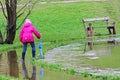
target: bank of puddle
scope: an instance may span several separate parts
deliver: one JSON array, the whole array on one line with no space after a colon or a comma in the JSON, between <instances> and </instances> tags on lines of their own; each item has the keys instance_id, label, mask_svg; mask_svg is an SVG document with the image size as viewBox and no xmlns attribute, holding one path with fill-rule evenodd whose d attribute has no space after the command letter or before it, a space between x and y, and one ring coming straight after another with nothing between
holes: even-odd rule
<instances>
[{"instance_id":1,"label":"bank of puddle","mask_svg":"<svg viewBox=\"0 0 120 80\"><path fill-rule=\"evenodd\" d=\"M26 58L25 63L22 63L22 62L19 56L17 56L17 54L16 50L11 50L13 51L6 52L8 53L0 54L0 74L10 76L16 78L20 78L22 80L77 80L81 79L83 80L87 80L87 78L82 77L84 76L79 75L75 75L69 74L65 72L61 71L50 70L48 69L44 69L41 67L37 65L33 64L32 63L30 59L31 58Z\"/></svg>"},{"instance_id":2,"label":"bank of puddle","mask_svg":"<svg viewBox=\"0 0 120 80\"><path fill-rule=\"evenodd\" d=\"M87 40L83 43L77 42L79 43L74 43L56 48L53 49L48 51L45 56L45 59L41 60L50 63L54 63L63 65L64 67L71 68L71 67L75 69L79 72L89 71L92 74L101 75L105 74L120 75L120 62L119 64L120 58L119 50L120 48L120 43L119 45L120 39L118 38L113 38L115 39L104 41L89 41ZM4 54L0 54L0 74L3 74L18 78L19 77L26 80L26 79L29 80L93 80L89 78L84 78L83 76L79 75L75 75L67 74L66 72L54 71L43 69L40 66L34 65L30 62L30 58L26 58L25 64L22 64L20 57L17 54L16 50L12 50L14 51L10 51Z\"/></svg>"}]
</instances>

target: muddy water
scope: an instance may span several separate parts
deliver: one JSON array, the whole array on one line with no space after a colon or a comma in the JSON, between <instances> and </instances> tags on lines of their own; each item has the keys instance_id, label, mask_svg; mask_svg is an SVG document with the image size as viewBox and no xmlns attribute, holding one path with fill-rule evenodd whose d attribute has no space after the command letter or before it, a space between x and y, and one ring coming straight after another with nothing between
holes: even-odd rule
<instances>
[{"instance_id":1,"label":"muddy water","mask_svg":"<svg viewBox=\"0 0 120 80\"><path fill-rule=\"evenodd\" d=\"M103 38L101 42L101 40L91 41L93 42L86 40L86 42L82 43L80 43L80 42L67 45L56 48L52 49L54 50L49 50L46 56L45 57L44 61L46 61L50 63L58 63L64 65L66 67L74 67L77 71L81 72L82 71L88 71L92 73L99 74L97 75L105 74L120 75L120 62L119 64L120 59L120 55L119 51L120 47L120 39L118 38L114 38L116 39L103 40Z\"/></svg>"},{"instance_id":2,"label":"muddy water","mask_svg":"<svg viewBox=\"0 0 120 80\"><path fill-rule=\"evenodd\" d=\"M13 51L6 52L8 53L0 54L0 74L2 74L17 78L20 78L22 80L78 80L80 79L85 80L89 80L87 79L82 76L78 75L74 75L68 74L64 72L52 71L44 69L43 70L40 66L32 65L32 63L30 61L30 57L29 59L26 55L26 59L25 63L22 63L20 57L19 55L18 57L16 50L11 50Z\"/></svg>"},{"instance_id":3,"label":"muddy water","mask_svg":"<svg viewBox=\"0 0 120 80\"><path fill-rule=\"evenodd\" d=\"M5 55L1 54L0 55L0 73L8 75L7 74L9 74L11 76L15 75L14 76L14 77L18 77L19 76L18 72L19 70L18 69L17 56L15 53L14 55L15 51L12 51L8 52L7 57L5 53ZM17 67L14 67L15 66Z\"/></svg>"}]
</instances>

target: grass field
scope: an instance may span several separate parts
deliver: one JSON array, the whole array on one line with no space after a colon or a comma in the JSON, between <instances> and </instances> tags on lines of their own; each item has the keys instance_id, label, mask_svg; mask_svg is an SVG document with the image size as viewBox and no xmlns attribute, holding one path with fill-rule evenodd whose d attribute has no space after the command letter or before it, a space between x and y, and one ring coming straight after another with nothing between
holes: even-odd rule
<instances>
[{"instance_id":1,"label":"grass field","mask_svg":"<svg viewBox=\"0 0 120 80\"><path fill-rule=\"evenodd\" d=\"M46 49L51 48L62 45L73 42L77 40L81 40L82 37L84 39L86 35L85 36L85 32L82 21L83 18L91 18L100 17L109 16L111 21L111 22L115 21L117 26L117 33L118 35L120 31L119 24L120 26L119 20L120 22L120 1L118 0L111 0L107 2L83 2L65 3L57 3L37 4L36 5L31 14L29 17L33 23L36 28L41 32L42 36L41 41L44 42L51 42L54 44L47 44L43 45L45 46L45 51L47 51ZM0 28L2 31L4 37L5 35L5 26L6 22L1 12L0 16L1 20L0 21L1 22L0 24L1 28ZM95 33L98 34L106 34L108 33L107 29L103 28L105 29L95 29ZM14 44L18 46L18 43L20 46L19 37L19 31L18 29L16 36L14 43ZM22 17L18 20L17 24L19 24L22 18ZM37 42L40 40L36 39L36 43ZM100 25L98 22L97 25Z\"/></svg>"}]
</instances>

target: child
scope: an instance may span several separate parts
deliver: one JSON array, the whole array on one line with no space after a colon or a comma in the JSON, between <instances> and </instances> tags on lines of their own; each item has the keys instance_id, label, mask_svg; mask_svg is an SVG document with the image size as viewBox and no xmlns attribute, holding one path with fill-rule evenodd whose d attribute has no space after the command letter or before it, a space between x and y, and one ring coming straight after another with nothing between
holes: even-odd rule
<instances>
[{"instance_id":1,"label":"child","mask_svg":"<svg viewBox=\"0 0 120 80\"><path fill-rule=\"evenodd\" d=\"M35 54L36 50L35 46L33 32L35 36L39 39L41 38L41 35L37 30L32 24L30 20L28 19L26 19L24 24L20 32L19 39L20 37L20 40L23 44L22 56L22 60L24 63L25 57L25 56L27 48L27 45L29 42L32 48L32 57L35 58Z\"/></svg>"}]
</instances>

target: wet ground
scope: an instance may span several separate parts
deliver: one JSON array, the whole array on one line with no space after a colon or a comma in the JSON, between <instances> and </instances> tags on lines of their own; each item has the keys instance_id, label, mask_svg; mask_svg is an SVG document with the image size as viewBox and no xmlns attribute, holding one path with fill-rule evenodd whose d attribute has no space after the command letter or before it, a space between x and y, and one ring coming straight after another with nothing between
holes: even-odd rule
<instances>
[{"instance_id":1,"label":"wet ground","mask_svg":"<svg viewBox=\"0 0 120 80\"><path fill-rule=\"evenodd\" d=\"M114 38L112 39L108 39L96 40L92 42L90 41L91 42L87 41L86 39L87 43L86 41L83 45L83 43L74 43L67 45L56 48L53 49L48 51L47 55L45 55L45 57L44 61L51 63L58 63L64 65L66 67L71 67L75 68L78 72L84 71L88 71L92 73L94 73L98 75L105 74L120 75L120 62L119 64L120 58L118 57L120 57L119 53L120 45L119 46L120 39L118 38Z\"/></svg>"}]
</instances>

